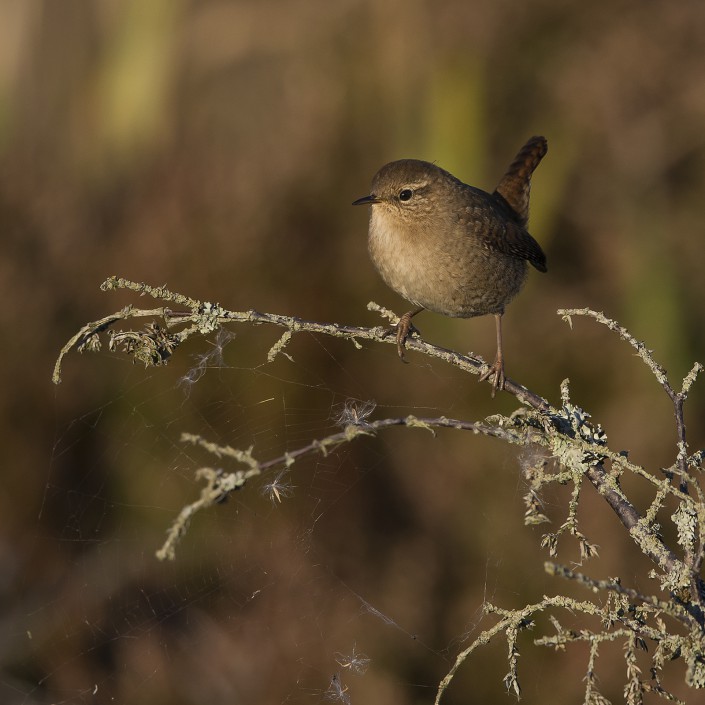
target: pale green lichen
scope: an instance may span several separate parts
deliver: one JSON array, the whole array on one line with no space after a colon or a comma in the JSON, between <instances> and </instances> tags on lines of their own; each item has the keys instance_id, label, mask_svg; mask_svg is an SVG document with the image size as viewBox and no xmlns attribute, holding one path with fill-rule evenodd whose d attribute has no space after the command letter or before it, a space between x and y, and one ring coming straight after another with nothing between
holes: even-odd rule
<instances>
[{"instance_id":1,"label":"pale green lichen","mask_svg":"<svg viewBox=\"0 0 705 705\"><path fill-rule=\"evenodd\" d=\"M100 337L97 333L92 333L85 338L84 341L77 346L77 350L79 353L88 352L99 352L102 346L101 342Z\"/></svg>"},{"instance_id":2,"label":"pale green lichen","mask_svg":"<svg viewBox=\"0 0 705 705\"><path fill-rule=\"evenodd\" d=\"M252 455L253 445L245 450L237 449L230 446L224 446L208 441L198 434L193 434L184 432L181 436L181 442L199 446L208 452L219 458L227 457L246 465L251 469L256 471L260 471L260 464Z\"/></svg>"},{"instance_id":3,"label":"pale green lichen","mask_svg":"<svg viewBox=\"0 0 705 705\"><path fill-rule=\"evenodd\" d=\"M109 331L109 350L113 351L120 350L131 356L146 367L162 365L166 364L180 342L177 336L171 334L156 322L152 322L146 326L143 331Z\"/></svg>"},{"instance_id":4,"label":"pale green lichen","mask_svg":"<svg viewBox=\"0 0 705 705\"><path fill-rule=\"evenodd\" d=\"M683 381L681 394L684 400L686 399L689 392L699 373L703 371L703 366L700 362L696 362L690 372L686 376Z\"/></svg>"},{"instance_id":5,"label":"pale green lichen","mask_svg":"<svg viewBox=\"0 0 705 705\"><path fill-rule=\"evenodd\" d=\"M389 320L392 325L396 325L399 321L399 316L392 311L383 307L379 305L374 301L370 301L367 305L367 310L372 311L378 313L383 317Z\"/></svg>"},{"instance_id":6,"label":"pale green lichen","mask_svg":"<svg viewBox=\"0 0 705 705\"><path fill-rule=\"evenodd\" d=\"M687 664L686 679L686 683L691 687L699 689L705 688L705 655L703 654L702 647L698 649L693 649L689 650L686 659Z\"/></svg>"},{"instance_id":7,"label":"pale green lichen","mask_svg":"<svg viewBox=\"0 0 705 705\"><path fill-rule=\"evenodd\" d=\"M217 304L213 304L209 302L203 302L198 308L198 312L193 321L203 335L207 335L220 328L221 325L226 316L226 312L222 307Z\"/></svg>"},{"instance_id":8,"label":"pale green lichen","mask_svg":"<svg viewBox=\"0 0 705 705\"><path fill-rule=\"evenodd\" d=\"M267 355L267 361L271 363L274 361L279 354L283 354L288 359L292 362L294 361L290 355L284 352L284 350L292 338L293 334L291 330L286 330L276 343L271 347Z\"/></svg>"},{"instance_id":9,"label":"pale green lichen","mask_svg":"<svg viewBox=\"0 0 705 705\"><path fill-rule=\"evenodd\" d=\"M418 418L412 415L408 415L405 420L406 421L405 425L412 428L419 428L424 429L428 431L434 436L436 435L434 428L427 422L419 420ZM444 421L448 421L445 418Z\"/></svg>"},{"instance_id":10,"label":"pale green lichen","mask_svg":"<svg viewBox=\"0 0 705 705\"><path fill-rule=\"evenodd\" d=\"M687 551L692 553L694 551L697 538L697 513L691 503L684 501L679 504L675 512L670 516L677 529L677 540L679 545Z\"/></svg>"}]
</instances>

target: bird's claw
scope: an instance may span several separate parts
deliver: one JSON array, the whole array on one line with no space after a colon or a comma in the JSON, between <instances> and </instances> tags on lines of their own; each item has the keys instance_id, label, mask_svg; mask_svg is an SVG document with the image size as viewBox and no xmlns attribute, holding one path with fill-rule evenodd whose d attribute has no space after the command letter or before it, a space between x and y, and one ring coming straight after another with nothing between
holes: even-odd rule
<instances>
[{"instance_id":1,"label":"bird's claw","mask_svg":"<svg viewBox=\"0 0 705 705\"><path fill-rule=\"evenodd\" d=\"M411 319L415 312L408 312L401 316L395 328L396 334L397 352L402 362L407 363L409 362L405 359L405 347L406 341L411 334L419 332L411 322Z\"/></svg>"},{"instance_id":2,"label":"bird's claw","mask_svg":"<svg viewBox=\"0 0 705 705\"><path fill-rule=\"evenodd\" d=\"M478 381L482 382L492 377L492 390L491 395L493 399L497 391L503 391L506 379L504 369L503 360L496 358L494 362L480 377Z\"/></svg>"}]
</instances>

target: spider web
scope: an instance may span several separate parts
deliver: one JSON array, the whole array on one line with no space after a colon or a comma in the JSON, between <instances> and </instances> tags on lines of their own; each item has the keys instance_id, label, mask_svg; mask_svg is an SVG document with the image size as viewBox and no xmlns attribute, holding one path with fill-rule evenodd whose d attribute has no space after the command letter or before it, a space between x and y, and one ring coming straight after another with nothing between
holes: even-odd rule
<instances>
[{"instance_id":1,"label":"spider web","mask_svg":"<svg viewBox=\"0 0 705 705\"><path fill-rule=\"evenodd\" d=\"M521 523L521 487L513 454L489 439L443 435L443 442L424 431L392 430L388 435L359 439L329 455L318 454L272 470L193 519L173 561L159 562L154 555L180 508L197 498L201 488L193 473L205 464L233 471L233 465L179 441L184 430L214 442L252 451L262 461L337 432L351 414L359 420L407 414L447 416L468 406L467 383L459 389L457 373L432 364L399 365L390 347L373 346L352 353L343 343L302 335L272 364L262 364L272 337L257 331L201 343L206 352L177 355L167 368L146 371L103 356L100 374L116 375L115 390L103 404L69 420L57 418L57 432L34 537L38 562L26 584L17 619L8 626L14 647L4 685L3 703L158 703L309 702L378 703L433 702L438 684L462 646L483 628L481 606L486 599L520 600L506 556L511 527ZM506 697L499 686L504 670L500 659L480 657L446 702L463 701L469 680L483 697ZM488 456L512 484L498 502L473 499L473 490L492 485ZM492 677L481 673L491 663Z\"/></svg>"}]
</instances>

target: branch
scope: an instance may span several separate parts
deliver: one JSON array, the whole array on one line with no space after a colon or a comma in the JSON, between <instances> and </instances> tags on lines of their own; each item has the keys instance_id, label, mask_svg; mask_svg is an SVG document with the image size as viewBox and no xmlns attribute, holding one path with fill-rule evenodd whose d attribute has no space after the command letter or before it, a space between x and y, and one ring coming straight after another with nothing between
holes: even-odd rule
<instances>
[{"instance_id":1,"label":"branch","mask_svg":"<svg viewBox=\"0 0 705 705\"><path fill-rule=\"evenodd\" d=\"M404 417L369 420L375 405L346 402L337 421L343 430L266 460L255 458L252 448L244 450L216 444L194 434L182 434L182 441L199 447L217 458L244 466L232 472L205 466L195 476L206 483L198 499L182 509L157 554L160 559L173 559L178 543L196 512L222 501L253 478L275 469L277 475L263 487L274 502L281 502L293 489L285 478L298 459L317 453L324 454L363 435L374 435L391 426L421 427L435 434L435 428L452 428L495 437L513 444L542 446L559 471L545 472L546 456L523 470L528 483L526 523L549 521L539 510L541 489L548 483L574 483L567 518L557 532L545 535L542 541L554 556L559 536L566 532L579 539L583 561L595 554L596 548L578 528L578 508L583 481L588 480L617 516L638 548L660 568L661 573L652 572L672 598L669 602L622 587L618 580L596 580L554 563L547 563L547 571L608 594L604 606L557 595L513 611L485 604L485 611L500 615L497 624L481 633L459 656L437 690L437 704L461 664L478 647L503 631L507 638L509 669L504 684L519 697L517 640L520 631L533 626L533 614L557 607L601 618L604 630L596 632L564 630L551 614L558 633L534 642L559 647L578 640L590 643L585 703L603 702L593 673L600 643L623 637L628 675L627 692L635 702L648 690L676 700L661 687L657 674L667 661L683 653L688 664L685 682L694 687L705 687L705 605L703 585L699 574L705 552L705 495L693 471L702 465L705 450L688 456L683 406L692 385L704 367L696 362L677 393L649 349L613 320L588 309L567 309L558 311L572 326L572 316L587 316L605 325L633 347L671 399L676 423L677 456L662 478L629 461L625 452L616 453L608 447L605 431L590 421L590 415L570 400L568 379L560 385L561 408L554 408L545 398L508 379L504 388L524 405L508 417L496 415L481 423L455 419ZM191 335L206 335L234 324L269 325L285 329L266 357L269 362L284 354L295 333L306 332L349 340L359 350L362 340L395 345L388 326L363 327L308 321L294 317L254 311L230 311L217 304L198 301L166 289L111 276L102 286L102 290L125 289L184 308L176 312L167 306L151 309L126 308L82 327L60 350L52 380L59 383L63 360L70 351L99 351L102 334L108 334L110 350L120 349L146 365L165 365L178 346ZM484 360L427 343L416 332L406 344L411 349L478 376L489 370ZM620 477L626 470L650 482L656 493L643 516L620 488ZM684 557L680 558L664 541L657 520L670 496L679 504L671 516ZM658 643L652 661L652 684L641 680L635 650L645 647L644 636ZM672 618L689 629L686 637L667 631L662 615ZM120 321L150 319L142 330L115 330ZM400 319L393 313L371 302L367 307L395 324ZM680 481L677 487L671 481L676 475Z\"/></svg>"},{"instance_id":2,"label":"branch","mask_svg":"<svg viewBox=\"0 0 705 705\"><path fill-rule=\"evenodd\" d=\"M326 456L331 450L362 435L375 436L378 431L394 426L425 429L433 433L435 428L451 428L502 439L513 444L520 444L524 442L518 433L496 426L480 423L474 423L445 417L433 418L420 418L410 415L405 417L391 418L368 422L364 420L346 425L342 431L265 461L258 461L252 454L252 447L245 451L212 443L195 434L182 433L181 441L199 446L219 459L228 458L245 465L247 469L229 473L221 469L202 467L196 473L196 480L206 480L206 485L201 491L199 499L184 507L167 531L167 539L156 553L158 560L174 560L178 543L187 531L192 518L199 511L224 501L231 492L241 489L249 480L279 466L285 472L289 472L291 467L299 458L316 453ZM288 494L288 486L281 483L281 475L266 487L273 498L280 502L283 495Z\"/></svg>"},{"instance_id":3,"label":"branch","mask_svg":"<svg viewBox=\"0 0 705 705\"><path fill-rule=\"evenodd\" d=\"M443 695L453 679L458 669L477 648L488 643L496 636L503 631L507 633L510 650L512 652L518 630L533 627L533 618L535 614L542 612L551 607L561 607L574 612L580 612L590 615L600 615L601 610L590 601L580 601L562 596L544 597L540 602L526 606L520 609L510 611L504 610L490 604L484 604L485 613L495 612L503 617L495 625L484 631L464 650L457 657L452 667L440 683L436 694L435 705L439 705ZM518 680L516 674L516 658L504 681L515 693L519 698Z\"/></svg>"},{"instance_id":4,"label":"branch","mask_svg":"<svg viewBox=\"0 0 705 705\"><path fill-rule=\"evenodd\" d=\"M682 477L681 484L681 492L687 492L687 449L683 411L683 404L692 385L704 366L697 362L683 381L681 391L677 393L670 383L665 369L653 358L653 351L647 348L645 344L632 336L627 329L620 325L615 321L606 317L602 312L596 312L585 308L583 309L559 309L558 313L572 327L572 316L584 316L592 318L610 329L618 333L619 337L627 342L636 350L638 355L650 369L669 397L674 405L674 413L677 425L678 445L677 464Z\"/></svg>"},{"instance_id":5,"label":"branch","mask_svg":"<svg viewBox=\"0 0 705 705\"><path fill-rule=\"evenodd\" d=\"M652 595L645 595L635 590L622 586L620 580L612 578L605 580L597 580L559 564L552 562L546 562L543 566L549 575L556 576L575 581L596 592L603 591L612 591L625 596L634 601L638 601L676 618L689 625L688 613L679 604L660 600Z\"/></svg>"},{"instance_id":6,"label":"branch","mask_svg":"<svg viewBox=\"0 0 705 705\"><path fill-rule=\"evenodd\" d=\"M691 476L688 469L689 460L683 406L689 392L699 373L703 370L703 366L697 361L682 383L680 392L676 392L668 379L666 371L654 358L653 353L643 342L638 340L625 328L602 313L585 309L559 309L558 313L572 327L572 316L584 316L592 318L615 332L635 349L638 355L649 368L673 404L677 438L677 453L675 466L680 479L679 490L682 495L688 495L689 484L693 486L696 492L700 508L705 507L705 495L697 479ZM686 549L684 563L691 577L690 586L693 600L697 603L700 612L699 621L705 625L705 589L699 574L705 552L705 521L703 511L697 512L697 507L693 508L691 503L691 511L697 518L698 549L694 548L694 541L684 544ZM651 544L647 555L669 570L681 568L673 563L672 556L662 551L660 541L652 542L652 536L644 534L644 527L639 516L630 511L613 497L604 496L633 535L639 536L644 546ZM600 471L593 469L593 474Z\"/></svg>"},{"instance_id":7,"label":"branch","mask_svg":"<svg viewBox=\"0 0 705 705\"><path fill-rule=\"evenodd\" d=\"M207 335L225 325L234 324L271 325L286 329L285 333L270 351L269 360L282 352L294 333L307 332L350 340L357 348L362 340L396 345L387 326L364 327L309 321L294 317L254 311L231 311L209 302L202 302L171 291L165 287L155 287L113 276L100 285L103 291L123 289L186 307L188 311L174 311L166 307L151 309L135 309L129 306L111 315L86 325L64 345L56 362L53 379L58 384L64 357L75 347L79 352L100 349L98 334L109 330L119 322L139 318L162 319L168 331L182 327L178 332L167 332L154 322L142 332L111 332L111 349L120 347L146 365L165 364L181 342L195 334ZM602 431L592 427L585 412L567 403L567 388L564 392L563 409L558 411L544 398L508 378L504 389L536 413L536 417L519 420L519 425L528 428L533 421L543 433L535 432L533 440L546 446L561 460L585 475L614 511L643 551L660 567L668 572L678 568L681 563L654 532L649 532L643 518L620 490L615 478L604 470L603 461L610 453L602 454ZM426 342L415 333L407 342L407 347L479 376L489 368L480 357L468 356ZM660 380L665 378L665 371L653 361L649 351L623 328L603 315L582 309L559 311L568 321L571 315L589 315L606 324L635 346ZM397 319L394 314L371 302L367 307L392 320ZM695 377L695 370L686 380L688 389ZM576 446L582 451L578 457L573 452Z\"/></svg>"},{"instance_id":8,"label":"branch","mask_svg":"<svg viewBox=\"0 0 705 705\"><path fill-rule=\"evenodd\" d=\"M209 302L201 302L173 292L163 287L154 288L144 283L139 283L113 276L107 279L101 286L101 290L127 289L140 294L187 306L191 311L173 311L166 307L149 310L127 307L95 322L85 325L63 347L56 362L52 379L55 384L60 383L63 359L72 349L96 351L100 348L96 336L121 321L135 318L162 319L168 328L189 324L190 326L175 335L169 349L160 349L161 359L167 360L177 345L195 333L206 335L225 324L267 324L287 329L290 334L302 332L316 333L349 340L358 348L360 340L397 345L387 326L364 327L309 321L291 316L253 311L231 311ZM462 355L454 351L428 343L415 333L407 340L406 347L444 361L458 368L479 376L488 369L487 363L480 357ZM505 390L527 405L541 411L550 411L551 407L547 400L510 379L506 379ZM367 309L389 316L390 312L371 301ZM281 352L292 336L283 338L275 345L276 353ZM145 365L150 364L149 360L140 358Z\"/></svg>"}]
</instances>

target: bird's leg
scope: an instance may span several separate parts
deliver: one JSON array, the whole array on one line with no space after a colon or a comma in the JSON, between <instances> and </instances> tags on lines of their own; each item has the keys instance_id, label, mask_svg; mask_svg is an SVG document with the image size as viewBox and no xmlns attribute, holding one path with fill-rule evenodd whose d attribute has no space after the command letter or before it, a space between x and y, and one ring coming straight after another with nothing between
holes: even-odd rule
<instances>
[{"instance_id":1,"label":"bird's leg","mask_svg":"<svg viewBox=\"0 0 705 705\"><path fill-rule=\"evenodd\" d=\"M424 308L420 307L417 309L407 312L401 316L396 327L396 338L398 354L400 358L403 362L406 362L404 355L404 349L406 341L410 334L415 329L411 322L412 317L421 312Z\"/></svg>"},{"instance_id":2,"label":"bird's leg","mask_svg":"<svg viewBox=\"0 0 705 705\"><path fill-rule=\"evenodd\" d=\"M502 346L502 313L495 314L497 345L497 351L494 363L489 368L486 372L482 374L479 380L481 382L493 376L492 387L492 397L494 397L497 390L503 391L505 381L504 364Z\"/></svg>"}]
</instances>

